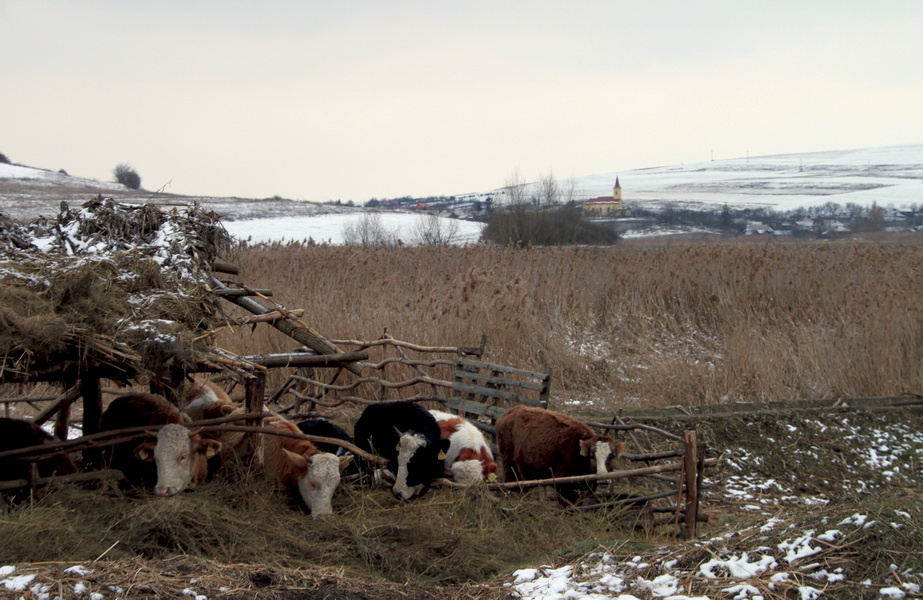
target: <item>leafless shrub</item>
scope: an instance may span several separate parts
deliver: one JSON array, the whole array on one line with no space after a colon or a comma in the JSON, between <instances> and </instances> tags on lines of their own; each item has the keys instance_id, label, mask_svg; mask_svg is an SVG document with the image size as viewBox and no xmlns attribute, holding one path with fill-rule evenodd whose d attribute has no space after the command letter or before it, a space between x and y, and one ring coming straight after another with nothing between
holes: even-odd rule
<instances>
[{"instance_id":1,"label":"leafless shrub","mask_svg":"<svg viewBox=\"0 0 923 600\"><path fill-rule=\"evenodd\" d=\"M436 213L422 216L417 221L413 233L413 243L425 246L436 246L453 244L458 239L459 233L458 221L454 219L449 219L441 218Z\"/></svg>"},{"instance_id":2,"label":"leafless shrub","mask_svg":"<svg viewBox=\"0 0 923 600\"><path fill-rule=\"evenodd\" d=\"M115 181L131 189L139 189L141 184L141 180L140 176L132 166L126 163L123 163L116 166L113 171L113 174Z\"/></svg>"},{"instance_id":3,"label":"leafless shrub","mask_svg":"<svg viewBox=\"0 0 923 600\"><path fill-rule=\"evenodd\" d=\"M392 247L398 245L399 231L389 231L385 228L379 213L373 212L365 212L361 218L343 226L343 238L345 244L367 248L380 247Z\"/></svg>"}]
</instances>

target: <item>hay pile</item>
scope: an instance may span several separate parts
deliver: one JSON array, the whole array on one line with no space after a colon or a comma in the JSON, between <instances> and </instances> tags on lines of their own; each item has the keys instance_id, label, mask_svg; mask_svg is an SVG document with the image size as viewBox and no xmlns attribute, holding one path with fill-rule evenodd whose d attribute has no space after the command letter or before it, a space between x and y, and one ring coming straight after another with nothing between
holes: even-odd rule
<instances>
[{"instance_id":1,"label":"hay pile","mask_svg":"<svg viewBox=\"0 0 923 600\"><path fill-rule=\"evenodd\" d=\"M220 318L217 302L206 286L211 263L231 247L231 238L219 221L219 216L196 205L125 204L99 196L75 210L63 203L56 219L42 218L26 225L0 217L0 382L18 382L71 377L81 370L100 370L105 377L126 380L142 375L161 376L180 370L194 370L196 363L206 360L209 349L198 337Z\"/></svg>"}]
</instances>

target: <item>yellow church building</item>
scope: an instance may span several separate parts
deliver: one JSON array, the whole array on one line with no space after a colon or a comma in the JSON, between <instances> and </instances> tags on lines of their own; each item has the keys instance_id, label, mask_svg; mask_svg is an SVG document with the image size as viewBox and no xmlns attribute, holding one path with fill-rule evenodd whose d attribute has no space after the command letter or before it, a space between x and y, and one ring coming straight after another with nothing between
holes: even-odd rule
<instances>
[{"instance_id":1,"label":"yellow church building","mask_svg":"<svg viewBox=\"0 0 923 600\"><path fill-rule=\"evenodd\" d=\"M630 215L630 209L624 207L622 200L622 192L618 177L617 177L614 185L612 197L600 197L586 200L583 205L583 210L586 215L591 218L612 217L622 217Z\"/></svg>"}]
</instances>

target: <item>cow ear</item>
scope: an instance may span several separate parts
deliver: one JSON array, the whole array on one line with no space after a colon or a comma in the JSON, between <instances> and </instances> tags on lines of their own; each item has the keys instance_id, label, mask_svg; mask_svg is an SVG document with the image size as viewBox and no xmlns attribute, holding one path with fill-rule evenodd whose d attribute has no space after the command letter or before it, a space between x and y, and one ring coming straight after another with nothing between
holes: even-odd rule
<instances>
[{"instance_id":1,"label":"cow ear","mask_svg":"<svg viewBox=\"0 0 923 600\"><path fill-rule=\"evenodd\" d=\"M215 440L207 440L205 443L205 452L206 458L211 458L217 455L221 451L222 445L221 441Z\"/></svg>"},{"instance_id":2,"label":"cow ear","mask_svg":"<svg viewBox=\"0 0 923 600\"><path fill-rule=\"evenodd\" d=\"M230 415L236 410L234 406L228 405L222 405L220 409L220 413L221 412L223 416L228 416Z\"/></svg>"},{"instance_id":3,"label":"cow ear","mask_svg":"<svg viewBox=\"0 0 923 600\"><path fill-rule=\"evenodd\" d=\"M135 456L139 459L148 462L154 461L154 448L155 444L150 442L146 442L138 445L135 449Z\"/></svg>"},{"instance_id":4,"label":"cow ear","mask_svg":"<svg viewBox=\"0 0 923 600\"><path fill-rule=\"evenodd\" d=\"M293 468L289 469L283 469L282 483L287 484L291 483L296 484L298 480L308 473L308 460L305 456L290 451L283 448L282 451L286 457L286 461Z\"/></svg>"},{"instance_id":5,"label":"cow ear","mask_svg":"<svg viewBox=\"0 0 923 600\"><path fill-rule=\"evenodd\" d=\"M613 442L614 444L613 452L615 457L618 458L622 455L626 447L626 443L623 441L616 441L618 442Z\"/></svg>"},{"instance_id":6,"label":"cow ear","mask_svg":"<svg viewBox=\"0 0 923 600\"><path fill-rule=\"evenodd\" d=\"M354 456L352 455L348 455L340 457L339 462L339 470L341 471L353 460Z\"/></svg>"},{"instance_id":7,"label":"cow ear","mask_svg":"<svg viewBox=\"0 0 923 600\"><path fill-rule=\"evenodd\" d=\"M584 439L579 440L580 456L586 457L590 455L591 445L591 441Z\"/></svg>"}]
</instances>

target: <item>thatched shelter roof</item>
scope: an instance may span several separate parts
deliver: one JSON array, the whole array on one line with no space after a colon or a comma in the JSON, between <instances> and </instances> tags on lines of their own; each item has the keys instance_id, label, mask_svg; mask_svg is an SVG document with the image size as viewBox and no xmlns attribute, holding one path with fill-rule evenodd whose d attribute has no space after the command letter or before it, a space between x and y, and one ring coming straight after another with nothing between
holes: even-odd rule
<instances>
[{"instance_id":1,"label":"thatched shelter roof","mask_svg":"<svg viewBox=\"0 0 923 600\"><path fill-rule=\"evenodd\" d=\"M193 369L207 359L211 351L202 335L220 316L216 297L209 292L210 264L231 248L232 239L219 221L219 215L194 205L127 204L98 196L76 210L63 203L56 219L41 218L23 225L0 216L0 382L69 379L77 373L94 369L106 377L128 380L141 375L159 376Z\"/></svg>"}]
</instances>

